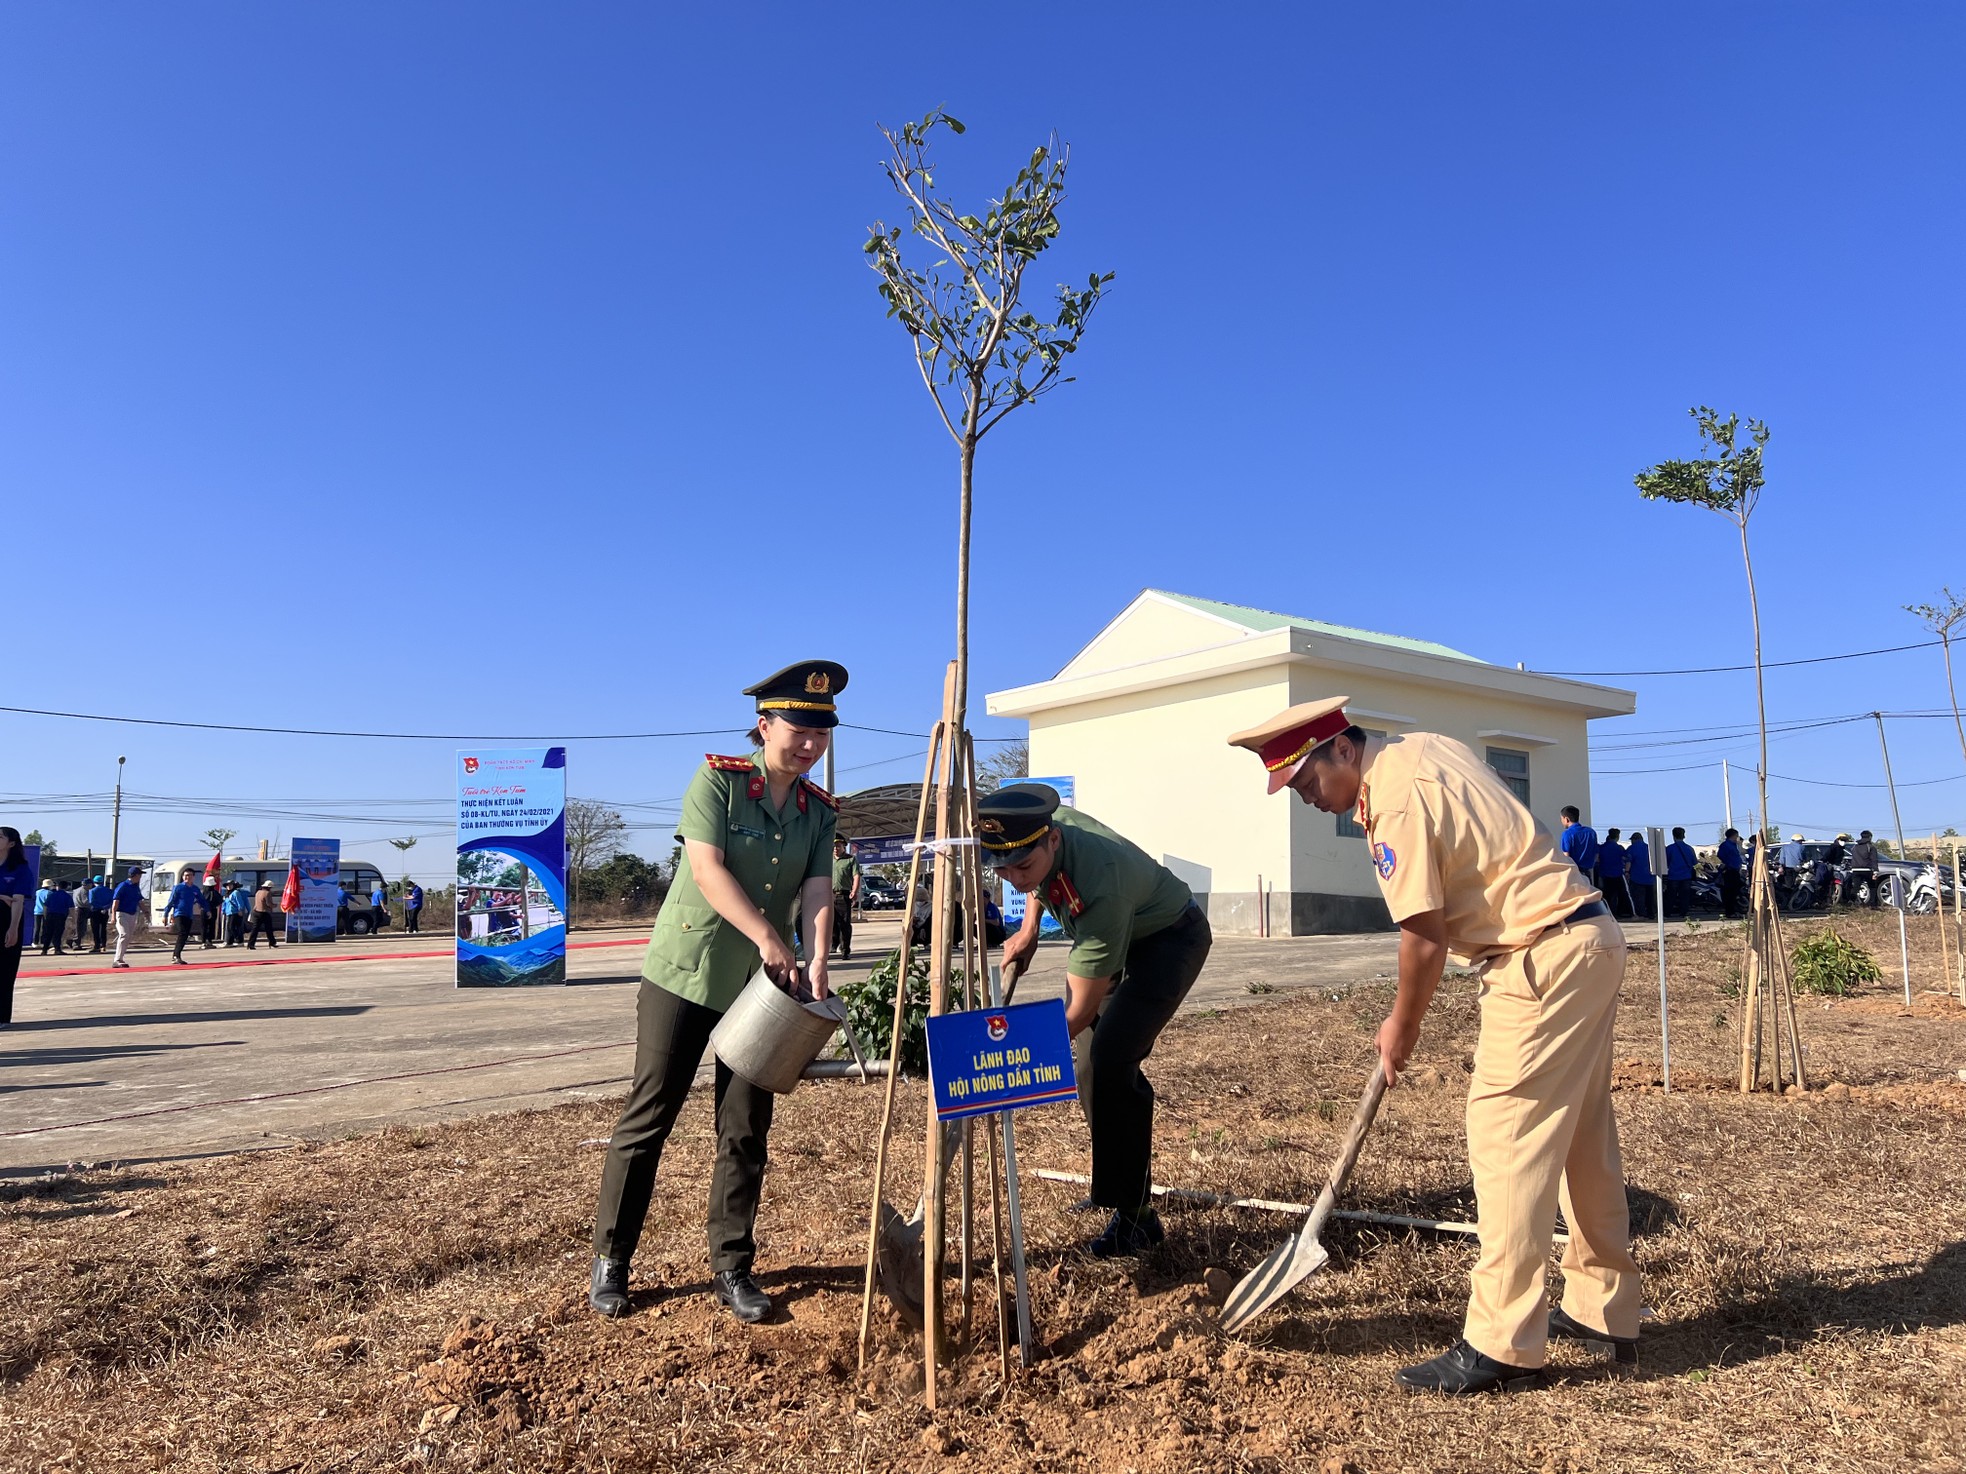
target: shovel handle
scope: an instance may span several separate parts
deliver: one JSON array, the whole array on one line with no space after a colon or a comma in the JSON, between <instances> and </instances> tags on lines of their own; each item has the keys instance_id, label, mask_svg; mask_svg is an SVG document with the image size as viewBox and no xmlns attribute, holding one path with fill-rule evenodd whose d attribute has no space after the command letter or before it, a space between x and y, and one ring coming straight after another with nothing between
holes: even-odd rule
<instances>
[{"instance_id":1,"label":"shovel handle","mask_svg":"<svg viewBox=\"0 0 1966 1474\"><path fill-rule=\"evenodd\" d=\"M1025 971L1025 964L1017 961L1002 968L1002 997L997 1006L1006 1006L1012 1001L1017 987Z\"/></svg>"},{"instance_id":2,"label":"shovel handle","mask_svg":"<svg viewBox=\"0 0 1966 1474\"><path fill-rule=\"evenodd\" d=\"M1336 1198L1346 1184L1362 1148L1363 1141L1373 1123L1387 1087L1383 1061L1376 1064L1348 1129L1339 1154L1331 1169L1327 1183L1318 1198L1303 1232L1306 1238L1316 1238L1335 1205Z\"/></svg>"}]
</instances>

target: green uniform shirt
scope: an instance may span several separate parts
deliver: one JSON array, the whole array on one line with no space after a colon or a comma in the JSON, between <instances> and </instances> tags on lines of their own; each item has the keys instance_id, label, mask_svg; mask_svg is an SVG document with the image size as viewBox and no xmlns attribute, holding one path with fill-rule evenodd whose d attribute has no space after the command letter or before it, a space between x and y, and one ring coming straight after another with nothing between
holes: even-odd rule
<instances>
[{"instance_id":1,"label":"green uniform shirt","mask_svg":"<svg viewBox=\"0 0 1966 1474\"><path fill-rule=\"evenodd\" d=\"M849 895L852 891L857 870L857 862L849 855L834 860L832 866L832 883L834 892L838 895Z\"/></svg>"},{"instance_id":2,"label":"green uniform shirt","mask_svg":"<svg viewBox=\"0 0 1966 1474\"><path fill-rule=\"evenodd\" d=\"M772 806L760 751L737 769L738 759L711 759L700 768L686 791L677 836L721 848L725 866L775 930L790 944L792 915L804 880L828 876L836 819L835 809L816 787L801 780L788 796L782 812ZM759 964L759 948L721 917L698 889L686 848L674 881L656 920L641 976L677 995L719 1011L728 1009Z\"/></svg>"},{"instance_id":3,"label":"green uniform shirt","mask_svg":"<svg viewBox=\"0 0 1966 1474\"><path fill-rule=\"evenodd\" d=\"M1189 887L1132 842L1076 809L1060 807L1052 817L1061 832L1058 864L1038 889L1037 896L1073 943L1067 962L1069 974L1091 979L1111 978L1120 972L1131 943L1173 925L1193 900Z\"/></svg>"}]
</instances>

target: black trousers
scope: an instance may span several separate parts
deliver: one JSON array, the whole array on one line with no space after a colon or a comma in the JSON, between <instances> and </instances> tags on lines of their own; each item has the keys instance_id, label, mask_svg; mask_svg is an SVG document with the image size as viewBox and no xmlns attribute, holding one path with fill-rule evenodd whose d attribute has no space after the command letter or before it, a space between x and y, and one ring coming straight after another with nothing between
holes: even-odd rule
<instances>
[{"instance_id":1,"label":"black trousers","mask_svg":"<svg viewBox=\"0 0 1966 1474\"><path fill-rule=\"evenodd\" d=\"M406 906L405 917L405 924L406 934L418 934L420 930L420 907L412 908Z\"/></svg>"},{"instance_id":2,"label":"black trousers","mask_svg":"<svg viewBox=\"0 0 1966 1474\"><path fill-rule=\"evenodd\" d=\"M182 960L182 951L192 936L198 919L193 915L181 914L175 918L176 930L176 939L173 951L174 960Z\"/></svg>"},{"instance_id":3,"label":"black trousers","mask_svg":"<svg viewBox=\"0 0 1966 1474\"><path fill-rule=\"evenodd\" d=\"M107 944L107 935L109 916L106 911L92 909L88 914L93 951L102 952Z\"/></svg>"},{"instance_id":4,"label":"black trousers","mask_svg":"<svg viewBox=\"0 0 1966 1474\"><path fill-rule=\"evenodd\" d=\"M238 945L245 939L246 919L244 913L233 913L225 916L226 932L225 946L230 947Z\"/></svg>"},{"instance_id":5,"label":"black trousers","mask_svg":"<svg viewBox=\"0 0 1966 1474\"><path fill-rule=\"evenodd\" d=\"M1652 881L1637 882L1628 880L1627 889L1631 899L1633 912L1636 917L1649 920L1656 919L1653 914L1657 893L1655 885Z\"/></svg>"},{"instance_id":6,"label":"black trousers","mask_svg":"<svg viewBox=\"0 0 1966 1474\"><path fill-rule=\"evenodd\" d=\"M1137 1212L1150 1200L1154 1090L1140 1067L1197 978L1212 944L1212 932L1200 909L1192 906L1174 925L1133 943L1093 1026L1081 1032L1074 1046L1079 1097L1092 1137L1092 1202L1110 1209Z\"/></svg>"},{"instance_id":7,"label":"black trousers","mask_svg":"<svg viewBox=\"0 0 1966 1474\"><path fill-rule=\"evenodd\" d=\"M246 945L249 950L254 948L259 937L263 934L270 949L278 945L274 924L274 912L256 912L252 914L246 941Z\"/></svg>"},{"instance_id":8,"label":"black trousers","mask_svg":"<svg viewBox=\"0 0 1966 1474\"><path fill-rule=\"evenodd\" d=\"M22 944L8 947L0 947L0 1026L11 1025L15 985L23 950ZM4 917L4 907L0 907L0 917Z\"/></svg>"},{"instance_id":9,"label":"black trousers","mask_svg":"<svg viewBox=\"0 0 1966 1474\"><path fill-rule=\"evenodd\" d=\"M612 1135L604 1162L593 1247L595 1257L629 1261L637 1246L651 1198L661 1155L721 1013L644 981L637 1000L637 1045L635 1075L623 1112ZM711 1271L749 1272L755 1255L754 1225L767 1159L767 1141L775 1099L771 1093L737 1076L720 1061L715 1064L714 1099L718 1144L706 1219Z\"/></svg>"},{"instance_id":10,"label":"black trousers","mask_svg":"<svg viewBox=\"0 0 1966 1474\"><path fill-rule=\"evenodd\" d=\"M1689 909L1690 881L1668 879L1665 883L1667 916L1685 916Z\"/></svg>"},{"instance_id":11,"label":"black trousers","mask_svg":"<svg viewBox=\"0 0 1966 1474\"><path fill-rule=\"evenodd\" d=\"M1723 867L1721 874L1722 909L1726 917L1733 918L1742 914L1743 896L1743 875L1741 871Z\"/></svg>"},{"instance_id":12,"label":"black trousers","mask_svg":"<svg viewBox=\"0 0 1966 1474\"><path fill-rule=\"evenodd\" d=\"M833 901L833 922L832 933L834 945L842 957L850 956L852 931L852 902L846 894L835 893Z\"/></svg>"}]
</instances>

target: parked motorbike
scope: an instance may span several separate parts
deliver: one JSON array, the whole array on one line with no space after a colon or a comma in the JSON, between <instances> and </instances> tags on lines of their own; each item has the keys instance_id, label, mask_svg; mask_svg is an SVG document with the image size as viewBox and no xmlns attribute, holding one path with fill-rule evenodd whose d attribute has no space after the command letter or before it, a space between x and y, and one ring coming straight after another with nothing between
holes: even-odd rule
<instances>
[{"instance_id":1,"label":"parked motorbike","mask_svg":"<svg viewBox=\"0 0 1966 1474\"><path fill-rule=\"evenodd\" d=\"M1791 911L1811 911L1828 907L1833 904L1842 887L1842 871L1818 858L1803 867L1794 889L1789 896L1788 907Z\"/></svg>"}]
</instances>

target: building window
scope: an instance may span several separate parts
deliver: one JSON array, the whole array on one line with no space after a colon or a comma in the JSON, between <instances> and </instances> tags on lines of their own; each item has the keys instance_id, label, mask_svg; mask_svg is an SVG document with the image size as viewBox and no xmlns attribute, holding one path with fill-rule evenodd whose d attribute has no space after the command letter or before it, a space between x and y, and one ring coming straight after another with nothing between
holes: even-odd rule
<instances>
[{"instance_id":1,"label":"building window","mask_svg":"<svg viewBox=\"0 0 1966 1474\"><path fill-rule=\"evenodd\" d=\"M1366 838L1366 830L1356 823L1351 813L1340 813L1335 816L1335 831L1338 838ZM1383 740L1387 734L1383 731L1365 728L1369 738Z\"/></svg>"},{"instance_id":2,"label":"building window","mask_svg":"<svg viewBox=\"0 0 1966 1474\"><path fill-rule=\"evenodd\" d=\"M1530 803L1529 760L1527 752L1488 746L1486 753L1488 765L1499 775L1504 783L1526 808Z\"/></svg>"}]
</instances>

